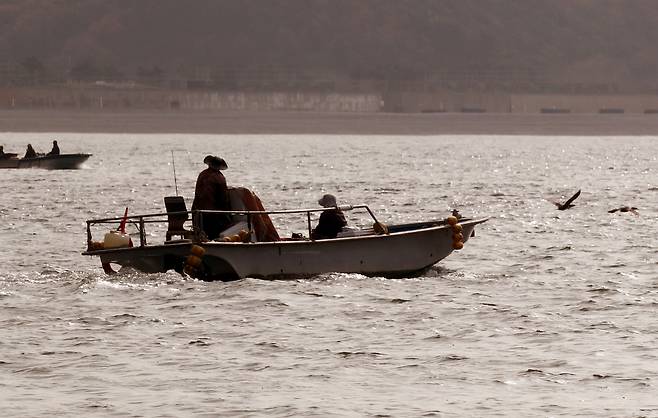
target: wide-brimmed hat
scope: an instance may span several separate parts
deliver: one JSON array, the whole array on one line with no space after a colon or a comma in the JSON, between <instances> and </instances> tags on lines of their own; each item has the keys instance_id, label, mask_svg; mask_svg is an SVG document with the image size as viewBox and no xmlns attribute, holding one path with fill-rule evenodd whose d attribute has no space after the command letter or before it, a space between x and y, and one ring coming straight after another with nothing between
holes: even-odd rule
<instances>
[{"instance_id":1,"label":"wide-brimmed hat","mask_svg":"<svg viewBox=\"0 0 658 418\"><path fill-rule=\"evenodd\" d=\"M333 207L337 206L337 202L335 196L334 196L330 194L324 194L321 199L318 200L318 204L324 207Z\"/></svg>"},{"instance_id":2,"label":"wide-brimmed hat","mask_svg":"<svg viewBox=\"0 0 658 418\"><path fill-rule=\"evenodd\" d=\"M228 166L224 159L221 158L216 156L211 155L207 155L204 159L203 162L211 167L216 168L220 170L224 170L228 168Z\"/></svg>"}]
</instances>

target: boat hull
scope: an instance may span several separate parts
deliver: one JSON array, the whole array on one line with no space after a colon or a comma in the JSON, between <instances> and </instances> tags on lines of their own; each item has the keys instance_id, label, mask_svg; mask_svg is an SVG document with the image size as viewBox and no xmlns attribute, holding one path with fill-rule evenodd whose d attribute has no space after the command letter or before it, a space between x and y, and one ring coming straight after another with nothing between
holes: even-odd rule
<instances>
[{"instance_id":1,"label":"boat hull","mask_svg":"<svg viewBox=\"0 0 658 418\"><path fill-rule=\"evenodd\" d=\"M0 159L0 168L30 168L53 169L77 169L92 156L89 154L84 154L80 153L77 154L46 155L28 159L20 159L14 158Z\"/></svg>"},{"instance_id":2,"label":"boat hull","mask_svg":"<svg viewBox=\"0 0 658 418\"><path fill-rule=\"evenodd\" d=\"M305 240L246 243L222 242L207 242L199 244L206 251L202 257L204 280L233 280L248 277L269 279L296 278L331 272L356 273L372 276L397 277L408 277L418 275L453 252L453 229L448 225L423 227L378 235L369 235L312 241ZM192 242L184 242L129 248L89 251L83 254L99 256L103 264L114 263L150 273L163 272L173 269L181 272L185 259L191 254ZM462 223L464 242L472 235L475 226L486 219L466 221Z\"/></svg>"}]
</instances>

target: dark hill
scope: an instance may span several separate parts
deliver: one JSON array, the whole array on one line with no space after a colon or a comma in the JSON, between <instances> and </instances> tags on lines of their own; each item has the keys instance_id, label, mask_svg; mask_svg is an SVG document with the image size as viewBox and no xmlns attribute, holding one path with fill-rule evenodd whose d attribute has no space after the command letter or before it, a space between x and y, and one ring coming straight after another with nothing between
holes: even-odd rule
<instances>
[{"instance_id":1,"label":"dark hill","mask_svg":"<svg viewBox=\"0 0 658 418\"><path fill-rule=\"evenodd\" d=\"M45 69L71 73L74 68L80 73L98 71L118 77L132 78L141 66L143 73L208 72L241 77L249 71L294 71L306 74L331 74L334 78L399 80L418 79L438 74L448 78L465 74L511 80L531 74L549 83L600 83L653 86L658 72L658 10L655 0L235 0L3 0L0 4L0 62L25 63L30 56L37 61L26 67L33 72Z\"/></svg>"}]
</instances>

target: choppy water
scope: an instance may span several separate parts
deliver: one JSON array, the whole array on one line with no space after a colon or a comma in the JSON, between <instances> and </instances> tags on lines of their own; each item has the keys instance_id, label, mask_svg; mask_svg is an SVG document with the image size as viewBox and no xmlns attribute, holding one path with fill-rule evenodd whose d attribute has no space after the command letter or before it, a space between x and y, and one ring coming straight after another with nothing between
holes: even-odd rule
<instances>
[{"instance_id":1,"label":"choppy water","mask_svg":"<svg viewBox=\"0 0 658 418\"><path fill-rule=\"evenodd\" d=\"M3 416L629 416L658 416L658 139L648 138L438 136L434 137L262 136L3 134L0 139L6 151L22 152L27 141L44 151L56 137L63 152L93 152L85 168L75 171L1 170L0 221L0 408ZM492 216L460 253L455 253L422 278L395 280L329 273L310 280L269 282L251 279L230 283L206 283L182 279L177 274L147 275L131 272L105 277L97 260L79 255L85 246L85 219L121 215L126 205L134 213L161 211L163 196L175 193L170 151L174 149L179 192L190 200L204 154L220 154L230 163L225 177L231 185L245 185L258 193L267 208L311 207L323 192L335 193L343 203L368 203L384 222L399 222L446 216L454 206L468 216ZM574 209L559 213L545 198L569 196L580 187L583 191ZM641 215L606 213L623 204L637 206ZM294 222L275 221L286 234L299 228Z\"/></svg>"}]
</instances>

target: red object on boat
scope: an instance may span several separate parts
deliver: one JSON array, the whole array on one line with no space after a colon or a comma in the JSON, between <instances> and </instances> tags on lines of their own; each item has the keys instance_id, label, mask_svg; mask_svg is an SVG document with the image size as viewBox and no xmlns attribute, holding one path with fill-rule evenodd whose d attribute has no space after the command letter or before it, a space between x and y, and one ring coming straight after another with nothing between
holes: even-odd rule
<instances>
[{"instance_id":1,"label":"red object on boat","mask_svg":"<svg viewBox=\"0 0 658 418\"><path fill-rule=\"evenodd\" d=\"M118 229L121 233L125 234L126 233L125 228L127 220L128 211L128 207L126 207L123 218Z\"/></svg>"}]
</instances>

